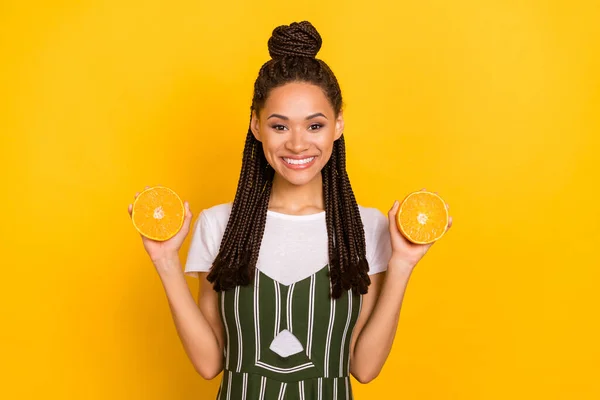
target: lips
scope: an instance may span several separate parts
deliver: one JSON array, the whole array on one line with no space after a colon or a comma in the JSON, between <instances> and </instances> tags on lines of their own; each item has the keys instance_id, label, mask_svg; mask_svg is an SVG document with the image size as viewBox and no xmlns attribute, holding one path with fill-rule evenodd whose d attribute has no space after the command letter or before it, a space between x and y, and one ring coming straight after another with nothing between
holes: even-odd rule
<instances>
[{"instance_id":1,"label":"lips","mask_svg":"<svg viewBox=\"0 0 600 400\"><path fill-rule=\"evenodd\" d=\"M296 165L300 165L309 163L313 161L315 157L314 156L312 157L296 158L282 157L285 162L289 164Z\"/></svg>"},{"instance_id":2,"label":"lips","mask_svg":"<svg viewBox=\"0 0 600 400\"><path fill-rule=\"evenodd\" d=\"M305 169L313 165L318 157L314 156L307 157L305 156L303 157L281 157L285 166L291 169Z\"/></svg>"}]
</instances>

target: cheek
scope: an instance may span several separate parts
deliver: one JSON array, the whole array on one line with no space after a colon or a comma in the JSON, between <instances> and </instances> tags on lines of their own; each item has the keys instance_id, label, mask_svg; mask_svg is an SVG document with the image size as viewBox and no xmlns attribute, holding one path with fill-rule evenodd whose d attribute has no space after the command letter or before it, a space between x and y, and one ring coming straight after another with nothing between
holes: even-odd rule
<instances>
[{"instance_id":1,"label":"cheek","mask_svg":"<svg viewBox=\"0 0 600 400\"><path fill-rule=\"evenodd\" d=\"M323 153L325 156L325 154L329 155L332 151L334 142L333 140L334 138L333 134L326 134L328 135L319 136L315 141L315 146L319 148Z\"/></svg>"},{"instance_id":2,"label":"cheek","mask_svg":"<svg viewBox=\"0 0 600 400\"><path fill-rule=\"evenodd\" d=\"M266 155L266 153L275 153L279 150L284 146L284 142L281 140L276 136L271 136L269 135L268 137L264 139L262 143L263 145L263 151L264 149Z\"/></svg>"},{"instance_id":3,"label":"cheek","mask_svg":"<svg viewBox=\"0 0 600 400\"><path fill-rule=\"evenodd\" d=\"M272 164L276 163L278 156L277 155L283 151L284 143L276 138L270 138L262 141L262 146L265 157L268 161Z\"/></svg>"}]
</instances>

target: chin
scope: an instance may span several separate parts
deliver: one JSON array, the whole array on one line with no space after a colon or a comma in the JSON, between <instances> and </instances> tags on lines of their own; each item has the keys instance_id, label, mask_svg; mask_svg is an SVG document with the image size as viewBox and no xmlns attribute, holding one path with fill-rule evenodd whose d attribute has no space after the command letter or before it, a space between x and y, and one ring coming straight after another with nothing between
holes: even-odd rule
<instances>
[{"instance_id":1,"label":"chin","mask_svg":"<svg viewBox=\"0 0 600 400\"><path fill-rule=\"evenodd\" d=\"M308 185L311 181L312 183L312 179L308 180L299 180L289 181L292 185L297 186L303 186Z\"/></svg>"},{"instance_id":2,"label":"chin","mask_svg":"<svg viewBox=\"0 0 600 400\"><path fill-rule=\"evenodd\" d=\"M312 167L310 170L298 171L292 171L283 166L284 171L278 170L277 172L282 179L295 186L302 186L308 184L317 178L318 178L321 173L321 171L314 167L315 174Z\"/></svg>"},{"instance_id":3,"label":"chin","mask_svg":"<svg viewBox=\"0 0 600 400\"><path fill-rule=\"evenodd\" d=\"M309 175L307 174L303 176L290 176L290 174L285 174L287 175L281 175L282 178L291 184L295 186L301 186L306 185L313 181L316 177L315 175Z\"/></svg>"}]
</instances>

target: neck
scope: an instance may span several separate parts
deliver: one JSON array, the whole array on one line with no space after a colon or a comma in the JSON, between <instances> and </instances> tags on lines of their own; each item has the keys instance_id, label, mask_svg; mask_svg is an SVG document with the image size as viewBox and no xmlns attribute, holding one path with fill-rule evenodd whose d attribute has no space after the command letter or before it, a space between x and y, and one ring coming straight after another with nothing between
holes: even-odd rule
<instances>
[{"instance_id":1,"label":"neck","mask_svg":"<svg viewBox=\"0 0 600 400\"><path fill-rule=\"evenodd\" d=\"M324 210L323 186L321 173L317 174L313 180L302 186L294 185L276 173L273 179L273 183L268 207L270 210L287 214L293 214L298 215L318 213Z\"/></svg>"}]
</instances>

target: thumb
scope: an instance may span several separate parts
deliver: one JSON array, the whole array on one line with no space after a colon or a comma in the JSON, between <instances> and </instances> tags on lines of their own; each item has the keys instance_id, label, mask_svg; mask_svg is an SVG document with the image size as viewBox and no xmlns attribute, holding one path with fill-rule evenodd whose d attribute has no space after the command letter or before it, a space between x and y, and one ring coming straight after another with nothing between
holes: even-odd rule
<instances>
[{"instance_id":1,"label":"thumb","mask_svg":"<svg viewBox=\"0 0 600 400\"><path fill-rule=\"evenodd\" d=\"M396 229L397 231L396 220L396 215L398 211L399 207L399 203L397 199L388 213L390 234L391 233L393 234Z\"/></svg>"},{"instance_id":2,"label":"thumb","mask_svg":"<svg viewBox=\"0 0 600 400\"><path fill-rule=\"evenodd\" d=\"M188 201L184 202L184 208L185 212L184 221L184 226L186 229L189 228L193 215L193 214L190 209Z\"/></svg>"}]
</instances>

